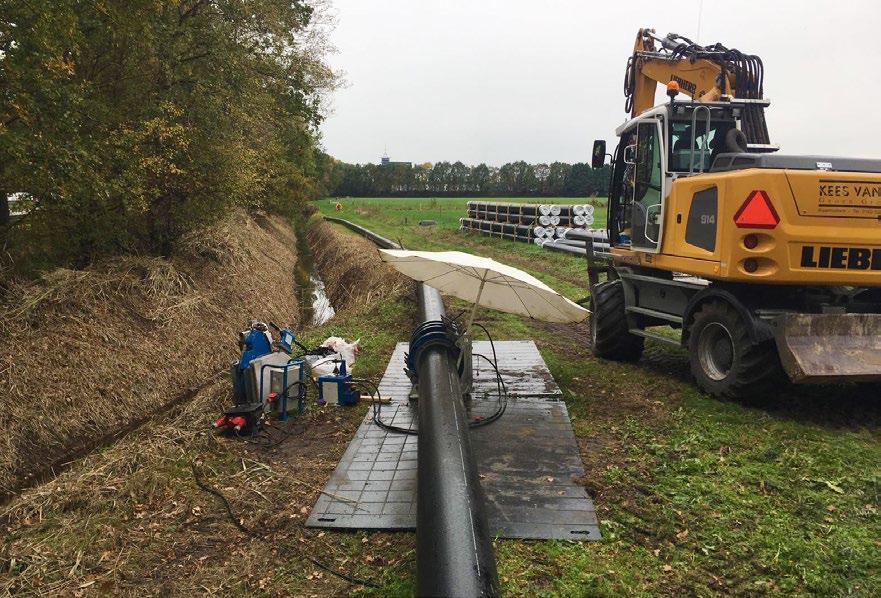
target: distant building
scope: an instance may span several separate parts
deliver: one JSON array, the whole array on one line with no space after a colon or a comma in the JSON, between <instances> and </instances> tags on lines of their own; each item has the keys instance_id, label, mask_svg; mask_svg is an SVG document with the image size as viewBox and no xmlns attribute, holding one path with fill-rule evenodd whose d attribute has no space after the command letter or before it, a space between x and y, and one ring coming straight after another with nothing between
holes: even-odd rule
<instances>
[{"instance_id":1,"label":"distant building","mask_svg":"<svg viewBox=\"0 0 881 598\"><path fill-rule=\"evenodd\" d=\"M381 162L380 165L384 167L403 166L409 168L412 166L412 162L403 162L391 161L388 155L384 154L381 158Z\"/></svg>"}]
</instances>

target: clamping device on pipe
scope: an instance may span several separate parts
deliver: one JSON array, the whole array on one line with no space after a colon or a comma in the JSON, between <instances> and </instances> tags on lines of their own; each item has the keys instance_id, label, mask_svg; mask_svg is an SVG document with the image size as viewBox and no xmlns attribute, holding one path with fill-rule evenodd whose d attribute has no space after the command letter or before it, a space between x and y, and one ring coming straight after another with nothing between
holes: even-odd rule
<instances>
[{"instance_id":1,"label":"clamping device on pipe","mask_svg":"<svg viewBox=\"0 0 881 598\"><path fill-rule=\"evenodd\" d=\"M464 363L460 363L460 356L465 338L455 321L444 316L439 320L428 320L419 325L412 334L408 345L409 350L405 355L405 371L411 381L414 385L418 384L418 365L421 353L431 347L440 346L449 350L457 360L459 377L462 378L464 373Z\"/></svg>"}]
</instances>

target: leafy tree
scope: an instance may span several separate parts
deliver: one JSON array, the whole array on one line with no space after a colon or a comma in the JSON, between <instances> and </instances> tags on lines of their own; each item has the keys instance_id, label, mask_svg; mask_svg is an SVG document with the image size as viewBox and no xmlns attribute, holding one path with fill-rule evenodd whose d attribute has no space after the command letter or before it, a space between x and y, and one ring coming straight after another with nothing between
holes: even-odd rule
<instances>
[{"instance_id":1,"label":"leafy tree","mask_svg":"<svg viewBox=\"0 0 881 598\"><path fill-rule=\"evenodd\" d=\"M333 182L333 163L318 148L317 126L321 122L324 96L334 87L336 78L324 61L327 47L319 25L321 14L312 0L54 0L0 0L0 198L12 192L26 193L32 208L14 228L2 227L20 270L63 264L83 265L99 254L130 251L168 254L183 232L219 217L233 206L282 211L324 192L323 184Z\"/></svg>"},{"instance_id":2,"label":"leafy tree","mask_svg":"<svg viewBox=\"0 0 881 598\"><path fill-rule=\"evenodd\" d=\"M608 185L609 167L594 170L586 163L568 164L556 161L550 165L548 179L542 184L537 180L535 166L522 161L505 164L498 168L483 164L468 166L459 161L453 163L441 161L433 165L428 163L409 166L399 163L383 166L372 164L361 165L334 162L330 165L334 172L326 179L339 182L329 188L334 196L448 196L465 195L477 197L506 196L561 196L582 197L605 194Z\"/></svg>"}]
</instances>

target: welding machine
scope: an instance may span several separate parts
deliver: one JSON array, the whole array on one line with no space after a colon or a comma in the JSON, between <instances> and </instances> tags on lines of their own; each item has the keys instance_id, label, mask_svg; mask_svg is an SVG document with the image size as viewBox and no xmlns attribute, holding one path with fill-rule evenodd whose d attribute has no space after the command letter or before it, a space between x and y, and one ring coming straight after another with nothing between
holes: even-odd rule
<instances>
[{"instance_id":1,"label":"welding machine","mask_svg":"<svg viewBox=\"0 0 881 598\"><path fill-rule=\"evenodd\" d=\"M290 353L293 345L299 345L293 332L270 324L279 334L279 341L274 343L266 324L256 320L250 322L248 329L239 333L240 358L231 364L230 371L233 384L233 404L214 424L215 428L232 429L238 433L253 433L267 412L275 410L282 421L287 420L287 401L290 389L296 387L295 395L298 401L298 411L302 413L305 390L303 360L291 358ZM279 350L273 351L274 346Z\"/></svg>"},{"instance_id":2,"label":"welding machine","mask_svg":"<svg viewBox=\"0 0 881 598\"><path fill-rule=\"evenodd\" d=\"M339 359L333 361L339 365L332 374L323 375L318 378L319 397L318 404L324 404L342 406L350 406L355 405L359 402L360 392L355 388L352 375L346 372L346 360Z\"/></svg>"}]
</instances>

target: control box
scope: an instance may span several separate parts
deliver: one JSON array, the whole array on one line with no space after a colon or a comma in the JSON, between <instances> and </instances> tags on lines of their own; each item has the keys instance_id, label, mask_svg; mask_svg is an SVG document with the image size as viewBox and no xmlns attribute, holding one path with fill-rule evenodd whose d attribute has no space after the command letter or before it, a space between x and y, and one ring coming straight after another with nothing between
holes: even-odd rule
<instances>
[{"instance_id":1,"label":"control box","mask_svg":"<svg viewBox=\"0 0 881 598\"><path fill-rule=\"evenodd\" d=\"M329 374L320 376L318 380L319 395L318 400L319 404L335 405L340 406L350 406L355 405L359 402L360 392L354 387L352 374L346 374L346 364L344 360L340 360L340 364L339 373Z\"/></svg>"}]
</instances>

